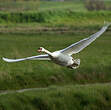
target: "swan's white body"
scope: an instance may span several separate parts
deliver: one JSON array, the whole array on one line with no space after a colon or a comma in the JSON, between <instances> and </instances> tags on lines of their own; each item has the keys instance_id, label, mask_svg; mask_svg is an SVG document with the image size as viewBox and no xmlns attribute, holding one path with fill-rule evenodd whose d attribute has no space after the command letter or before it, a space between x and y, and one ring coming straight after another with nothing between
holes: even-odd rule
<instances>
[{"instance_id":1,"label":"swan's white body","mask_svg":"<svg viewBox=\"0 0 111 110\"><path fill-rule=\"evenodd\" d=\"M47 53L45 55L41 55L29 57L24 58L20 59L11 59L3 58L4 61L9 62L15 62L27 60L52 60L54 63L64 66L74 69L77 69L75 68L79 67L80 63L80 59L73 59L72 54L75 54L80 52L81 51L91 43L97 38L104 33L110 24L108 24L104 26L101 29L101 30L94 34L89 37L79 41L80 42L77 42L64 49L58 51L52 52L50 52L42 47L40 47L38 51L41 52Z\"/></svg>"}]
</instances>

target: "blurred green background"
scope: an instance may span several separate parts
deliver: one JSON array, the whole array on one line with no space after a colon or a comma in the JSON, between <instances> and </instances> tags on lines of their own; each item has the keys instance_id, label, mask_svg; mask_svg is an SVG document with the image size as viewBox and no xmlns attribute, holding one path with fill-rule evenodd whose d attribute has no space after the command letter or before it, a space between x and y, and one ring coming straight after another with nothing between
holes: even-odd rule
<instances>
[{"instance_id":1,"label":"blurred green background","mask_svg":"<svg viewBox=\"0 0 111 110\"><path fill-rule=\"evenodd\" d=\"M0 0L0 64L0 92L1 90L0 98L0 110L10 110L14 109L23 110L64 110L62 109L71 110L110 110L111 106L111 96L110 94L111 88L110 84L111 80L111 41L111 25L108 29L104 34L93 43L85 49L80 53L72 57L81 59L81 64L79 68L75 70L72 70L52 63L47 61L26 61L15 63L7 63L2 60L2 57L13 58L21 58L36 55L38 56L37 49L42 46L52 52L58 50L62 49L84 38L88 37L99 30L104 24L104 21L111 22L111 2L107 0L102 1L98 0L59 0L51 0L47 1L43 0L12 0L6 1ZM5 91L10 90L14 90L23 89L25 88L38 88L37 90L33 89L29 92L18 93L14 92L9 92L5 95L1 94ZM47 90L43 91L45 87Z\"/></svg>"}]
</instances>

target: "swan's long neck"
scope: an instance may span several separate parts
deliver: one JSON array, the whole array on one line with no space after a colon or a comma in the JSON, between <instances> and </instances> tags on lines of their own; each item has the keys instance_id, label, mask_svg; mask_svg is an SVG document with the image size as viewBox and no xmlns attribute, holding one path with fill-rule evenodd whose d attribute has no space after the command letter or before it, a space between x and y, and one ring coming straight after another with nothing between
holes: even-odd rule
<instances>
[{"instance_id":1,"label":"swan's long neck","mask_svg":"<svg viewBox=\"0 0 111 110\"><path fill-rule=\"evenodd\" d=\"M53 57L52 53L45 49L44 48L44 52L49 55Z\"/></svg>"},{"instance_id":2,"label":"swan's long neck","mask_svg":"<svg viewBox=\"0 0 111 110\"><path fill-rule=\"evenodd\" d=\"M38 52L43 52L47 54L52 57L55 57L55 55L49 51L45 49L42 47L41 46L38 50Z\"/></svg>"}]
</instances>

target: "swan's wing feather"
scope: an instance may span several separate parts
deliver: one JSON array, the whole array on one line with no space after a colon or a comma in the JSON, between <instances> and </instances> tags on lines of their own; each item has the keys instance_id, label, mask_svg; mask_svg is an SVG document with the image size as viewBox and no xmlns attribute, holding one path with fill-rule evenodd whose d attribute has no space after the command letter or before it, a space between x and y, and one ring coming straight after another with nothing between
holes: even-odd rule
<instances>
[{"instance_id":1,"label":"swan's wing feather","mask_svg":"<svg viewBox=\"0 0 111 110\"><path fill-rule=\"evenodd\" d=\"M79 41L80 42L77 42L62 50L60 50L61 53L70 55L75 54L81 51L90 44L97 38L104 33L110 24L106 24L108 25L103 26L99 31L89 37Z\"/></svg>"},{"instance_id":2,"label":"swan's wing feather","mask_svg":"<svg viewBox=\"0 0 111 110\"><path fill-rule=\"evenodd\" d=\"M49 56L46 54L45 55L41 55L28 57L19 59L12 59L4 58L3 56L3 60L7 62L17 62L27 60L50 60Z\"/></svg>"}]
</instances>

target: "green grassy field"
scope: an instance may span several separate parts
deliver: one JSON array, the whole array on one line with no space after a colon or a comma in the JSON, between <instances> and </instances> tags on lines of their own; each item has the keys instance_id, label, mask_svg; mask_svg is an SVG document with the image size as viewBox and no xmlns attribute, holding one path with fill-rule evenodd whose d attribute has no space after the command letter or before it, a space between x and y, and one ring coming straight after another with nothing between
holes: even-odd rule
<instances>
[{"instance_id":1,"label":"green grassy field","mask_svg":"<svg viewBox=\"0 0 111 110\"><path fill-rule=\"evenodd\" d=\"M54 10L59 10L70 9L74 11L87 11L84 6L84 2L83 2L79 0L77 1L71 1L67 2L69 1L65 2L54 2L56 3L50 2L40 2L40 4L38 10L40 11L47 10L51 10L49 9Z\"/></svg>"},{"instance_id":2,"label":"green grassy field","mask_svg":"<svg viewBox=\"0 0 111 110\"><path fill-rule=\"evenodd\" d=\"M111 88L110 83L108 84L103 84L85 85L78 85L72 86L74 85L60 87L52 86L48 88L41 89L37 89L20 93L16 93L16 92L5 94L7 95L0 94L0 110L11 110L16 108L16 110L87 110L110 110L111 106Z\"/></svg>"},{"instance_id":3,"label":"green grassy field","mask_svg":"<svg viewBox=\"0 0 111 110\"><path fill-rule=\"evenodd\" d=\"M60 2L42 1L44 2L37 0L39 1L17 1L19 2L10 1L6 2L8 1L4 2L6 1L0 1L0 9L1 11L10 12L19 12L23 11L21 12L26 11L37 11L52 10L60 10L67 9L71 9L75 11L86 11L85 7L84 6L84 2L83 2L79 0L74 1Z\"/></svg>"},{"instance_id":4,"label":"green grassy field","mask_svg":"<svg viewBox=\"0 0 111 110\"><path fill-rule=\"evenodd\" d=\"M106 21L110 22L111 20L111 12L109 11L91 12L78 12L67 10L57 11L59 10L51 11L50 9L50 11L34 12L12 13L7 13L1 12L0 15L0 23L1 21L0 28L0 33L32 33L55 32L72 32L72 33L76 31L77 32L81 31L80 32L85 30L86 31L92 31L92 32L97 29L99 28L97 27L101 27L104 25L104 21Z\"/></svg>"},{"instance_id":5,"label":"green grassy field","mask_svg":"<svg viewBox=\"0 0 111 110\"><path fill-rule=\"evenodd\" d=\"M0 13L0 33L23 33L40 33L49 31L53 32L57 31L61 32L68 31L68 32L75 31L84 31L84 29L90 30L90 28L92 32L92 28L97 30L99 25L100 27L103 25L104 21L106 21L110 22L111 20L111 12L109 11L98 11L100 12L95 11L89 12L85 9L84 4L84 3L80 1L75 1L77 2L39 2L40 5L39 6L38 11L36 8L35 11L30 8L35 6L31 5L34 4L36 7L36 2L31 2L29 10L23 11L18 4L18 1L17 4L16 2L14 6L18 5L17 7L21 9L18 11L15 10L18 8L14 9L13 8L13 4L8 5L4 6L6 2L2 2L1 5L4 5L0 7L3 7L8 11L5 11L1 10ZM23 2L21 2L22 6L28 5ZM11 7L13 11L9 11ZM6 6L10 6L10 8L8 7ZM110 4L110 3L111 2L107 3Z\"/></svg>"},{"instance_id":6,"label":"green grassy field","mask_svg":"<svg viewBox=\"0 0 111 110\"><path fill-rule=\"evenodd\" d=\"M28 11L34 11L38 10L40 4L39 1L34 1L36 2L32 1L16 1L16 2L11 0L9 1L5 0L7 1L3 1L1 0L0 3L0 11L9 12L15 12Z\"/></svg>"},{"instance_id":7,"label":"green grassy field","mask_svg":"<svg viewBox=\"0 0 111 110\"><path fill-rule=\"evenodd\" d=\"M31 87L42 87L52 85L62 85L66 84L85 83L108 82L111 81L110 72L111 63L110 56L111 53L110 48L111 48L110 41L111 40L110 35L110 31L108 31L98 39L92 44L83 51L80 53L74 56L74 58L80 58L81 60L81 64L79 69L75 70L71 70L67 68L56 65L51 62L37 61L27 61L16 63L7 63L1 60L0 63L0 79L1 77L0 84L0 89L15 89ZM88 32L84 30L86 32L67 34L68 33L60 34L55 33L49 34L1 34L0 37L1 44L0 45L0 57L17 58L21 58L36 55L40 53L37 53L37 49L41 46L42 46L51 51L54 51L62 49L73 43L82 39L89 36L89 35L93 34L92 32ZM95 32L99 30L99 29L95 31Z\"/></svg>"},{"instance_id":8,"label":"green grassy field","mask_svg":"<svg viewBox=\"0 0 111 110\"><path fill-rule=\"evenodd\" d=\"M75 70L67 69L69 68L62 67L51 62L45 61L26 61L15 63L7 63L2 60L2 57L13 58L21 58L25 57L38 55L37 49L42 46L50 51L54 51L62 49L84 38L88 37L92 34L96 32L104 25L104 21L111 22L111 12L109 11L89 12L84 8L84 4L81 2L37 2L31 2L31 5L23 3L14 4L10 4L3 2L0 5L0 56L0 92L10 90L14 90L28 88L36 88L38 89L21 93L16 93L12 92L4 95L0 93L0 110L12 110L16 108L16 110L73 110L110 110L111 106L111 88L110 84L111 80L111 25L109 28L104 34L88 47L78 54L72 57L81 59L81 64L79 68Z\"/></svg>"}]
</instances>

